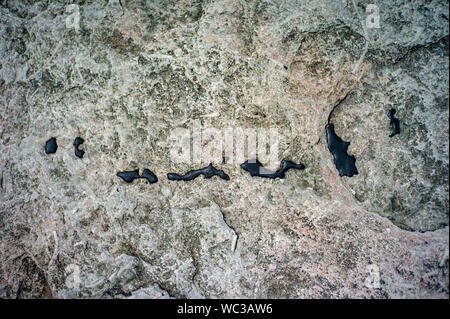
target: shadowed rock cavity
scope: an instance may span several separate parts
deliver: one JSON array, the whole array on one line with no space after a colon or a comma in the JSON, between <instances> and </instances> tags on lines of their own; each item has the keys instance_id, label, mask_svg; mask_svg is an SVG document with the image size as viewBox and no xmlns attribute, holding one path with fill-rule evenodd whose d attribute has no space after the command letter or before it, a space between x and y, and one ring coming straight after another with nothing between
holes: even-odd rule
<instances>
[{"instance_id":1,"label":"shadowed rock cavity","mask_svg":"<svg viewBox=\"0 0 450 319\"><path fill-rule=\"evenodd\" d=\"M351 142L346 142L342 140L339 136L337 136L334 130L334 124L328 124L326 127L326 132L328 147L329 150L332 154L334 159L334 163L341 177L344 176L352 177L354 175L359 174L355 164L356 160L353 155L348 155L347 150Z\"/></svg>"},{"instance_id":2,"label":"shadowed rock cavity","mask_svg":"<svg viewBox=\"0 0 450 319\"><path fill-rule=\"evenodd\" d=\"M184 175L180 175L175 173L168 173L167 176L169 180L175 180L179 181L180 180L189 181L194 179L200 175L204 175L205 178L209 179L216 175L225 180L229 180L230 178L223 170L219 170L213 167L211 162L207 167L201 169L195 170L190 171Z\"/></svg>"},{"instance_id":3,"label":"shadowed rock cavity","mask_svg":"<svg viewBox=\"0 0 450 319\"><path fill-rule=\"evenodd\" d=\"M240 167L251 174L252 177L255 176L266 178L270 178L272 179L279 178L283 179L285 176L285 172L291 168L303 170L306 167L302 164L297 164L291 161L287 160L283 160L281 164L281 169L274 172L266 169L256 158L252 160L248 160L241 164Z\"/></svg>"},{"instance_id":4,"label":"shadowed rock cavity","mask_svg":"<svg viewBox=\"0 0 450 319\"><path fill-rule=\"evenodd\" d=\"M388 116L390 120L390 123L392 127L393 131L389 136L390 137L392 137L398 134L400 134L400 124L398 119L394 117L396 110L394 109L390 109L389 113L388 111Z\"/></svg>"}]
</instances>

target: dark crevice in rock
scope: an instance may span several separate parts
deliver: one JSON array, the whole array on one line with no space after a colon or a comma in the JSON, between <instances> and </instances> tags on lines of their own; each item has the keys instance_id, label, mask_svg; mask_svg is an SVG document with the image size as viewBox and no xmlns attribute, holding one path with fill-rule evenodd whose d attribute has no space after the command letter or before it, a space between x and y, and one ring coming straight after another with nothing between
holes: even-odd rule
<instances>
[{"instance_id":1,"label":"dark crevice in rock","mask_svg":"<svg viewBox=\"0 0 450 319\"><path fill-rule=\"evenodd\" d=\"M239 235L235 228L227 221L226 216L218 204L216 202L216 204L218 207L222 217L223 221L228 228L232 231L235 237L232 247L232 253L234 253L236 249L238 241L239 241Z\"/></svg>"},{"instance_id":2,"label":"dark crevice in rock","mask_svg":"<svg viewBox=\"0 0 450 319\"><path fill-rule=\"evenodd\" d=\"M163 285L159 283L156 282L155 284L156 284L158 288L167 293L170 298L177 299L177 298L173 292L169 289Z\"/></svg>"},{"instance_id":3,"label":"dark crevice in rock","mask_svg":"<svg viewBox=\"0 0 450 319\"><path fill-rule=\"evenodd\" d=\"M390 220L394 225L403 230L414 232L418 230L414 229L403 222L398 220L397 219L396 217L392 216L386 216L386 218ZM420 231L419 232L423 233L426 231Z\"/></svg>"},{"instance_id":4,"label":"dark crevice in rock","mask_svg":"<svg viewBox=\"0 0 450 319\"><path fill-rule=\"evenodd\" d=\"M130 292L126 292L122 290L122 288L115 286L114 286L103 293L104 296L106 294L113 298L118 295L122 295L126 297L132 296Z\"/></svg>"},{"instance_id":5,"label":"dark crevice in rock","mask_svg":"<svg viewBox=\"0 0 450 319\"><path fill-rule=\"evenodd\" d=\"M124 6L122 5L122 1L120 0L118 0L118 2L121 8L122 12L122 16L124 16L125 12Z\"/></svg>"},{"instance_id":6,"label":"dark crevice in rock","mask_svg":"<svg viewBox=\"0 0 450 319\"><path fill-rule=\"evenodd\" d=\"M137 251L132 247L128 245L127 244L127 249L123 252L126 254L133 257L137 258L140 262L145 263L149 265L153 265L154 263L153 261L149 259L147 255L140 253ZM148 284L155 284L158 288L167 293L170 298L174 298L174 299L182 297L181 295L176 293L174 290L159 282L158 283L155 279L151 281ZM147 282L142 282L136 289L130 292L130 296L131 295L138 290L146 286Z\"/></svg>"},{"instance_id":7,"label":"dark crevice in rock","mask_svg":"<svg viewBox=\"0 0 450 319\"><path fill-rule=\"evenodd\" d=\"M281 178L281 179L285 178L285 172L292 168L302 170L306 167L302 164L297 164L291 161L287 160L283 160L281 164L281 169L274 172L266 169L256 158L252 160L248 160L240 165L241 168L250 173L252 177L256 176L266 178L272 178L270 179Z\"/></svg>"},{"instance_id":8,"label":"dark crevice in rock","mask_svg":"<svg viewBox=\"0 0 450 319\"><path fill-rule=\"evenodd\" d=\"M238 239L239 239L239 235L235 228L228 222L227 221L227 220L224 214L223 213L222 211L221 214L222 212L222 217L224 222L233 232L236 236L237 237L236 244Z\"/></svg>"},{"instance_id":9,"label":"dark crevice in rock","mask_svg":"<svg viewBox=\"0 0 450 319\"><path fill-rule=\"evenodd\" d=\"M395 65L401 62L407 58L412 54L422 49L428 49L436 47L442 44L443 43L447 42L447 46L448 44L448 40L449 36L448 34L435 41L427 44L421 45L416 45L409 48L407 50L404 54L394 61L393 61L392 65Z\"/></svg>"},{"instance_id":10,"label":"dark crevice in rock","mask_svg":"<svg viewBox=\"0 0 450 319\"><path fill-rule=\"evenodd\" d=\"M198 262L196 256L195 258L195 253L193 247L190 247L190 255L192 259L192 263L194 268L194 271L192 275L191 280L192 283L198 291L199 290L197 285L196 283L196 279L200 271L200 266Z\"/></svg>"},{"instance_id":11,"label":"dark crevice in rock","mask_svg":"<svg viewBox=\"0 0 450 319\"><path fill-rule=\"evenodd\" d=\"M180 175L175 173L169 173L168 172L167 177L169 180L173 180L180 181L180 180L189 181L194 179L200 175L204 175L205 178L209 179L216 175L225 180L229 180L230 178L223 170L219 170L213 167L211 162L206 168L195 170L190 171L184 175Z\"/></svg>"},{"instance_id":12,"label":"dark crevice in rock","mask_svg":"<svg viewBox=\"0 0 450 319\"><path fill-rule=\"evenodd\" d=\"M354 175L359 174L355 164L356 160L353 155L348 155L347 150L350 143L344 141L335 133L334 129L334 125L331 123L326 126L326 132L328 148L332 154L334 159L334 163L341 177L344 176L352 177Z\"/></svg>"},{"instance_id":13,"label":"dark crevice in rock","mask_svg":"<svg viewBox=\"0 0 450 319\"><path fill-rule=\"evenodd\" d=\"M345 96L341 99L334 105L329 113L327 121L327 124L330 124L330 120L333 113L335 109L339 107L345 101L352 91L348 91Z\"/></svg>"},{"instance_id":14,"label":"dark crevice in rock","mask_svg":"<svg viewBox=\"0 0 450 319\"><path fill-rule=\"evenodd\" d=\"M196 278L199 273L199 265L197 259L196 259L194 250L191 247L191 256L194 268L194 273L193 273L191 281L194 283Z\"/></svg>"},{"instance_id":15,"label":"dark crevice in rock","mask_svg":"<svg viewBox=\"0 0 450 319\"><path fill-rule=\"evenodd\" d=\"M390 120L390 123L392 127L393 131L393 132L388 136L392 138L394 136L398 134L400 134L400 124L398 119L394 116L396 112L396 110L394 109L390 109L389 113L388 111L388 116Z\"/></svg>"}]
</instances>

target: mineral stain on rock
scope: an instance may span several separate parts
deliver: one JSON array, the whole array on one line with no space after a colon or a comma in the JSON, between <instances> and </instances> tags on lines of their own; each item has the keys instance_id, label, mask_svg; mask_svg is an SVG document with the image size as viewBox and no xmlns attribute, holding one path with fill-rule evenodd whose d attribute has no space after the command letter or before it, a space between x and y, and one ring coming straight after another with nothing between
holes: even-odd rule
<instances>
[{"instance_id":1,"label":"mineral stain on rock","mask_svg":"<svg viewBox=\"0 0 450 319\"><path fill-rule=\"evenodd\" d=\"M359 174L355 164L356 160L353 155L348 155L347 150L351 142L346 142L342 140L339 136L337 136L334 130L334 124L331 123L326 126L326 134L328 146L329 151L331 152L334 158L334 163L341 177L344 176L352 177L354 175Z\"/></svg>"},{"instance_id":2,"label":"mineral stain on rock","mask_svg":"<svg viewBox=\"0 0 450 319\"><path fill-rule=\"evenodd\" d=\"M123 179L125 182L130 183L134 181L136 179L140 178L139 171L138 169L131 171L127 171L119 172L115 175Z\"/></svg>"},{"instance_id":3,"label":"mineral stain on rock","mask_svg":"<svg viewBox=\"0 0 450 319\"><path fill-rule=\"evenodd\" d=\"M152 183L156 183L158 180L157 176L152 172L148 169L144 169L142 174L140 175L139 176L139 171L137 168L136 170L119 172L116 175L121 178L126 182L128 183L132 183L135 179L144 178L148 180L148 182Z\"/></svg>"},{"instance_id":4,"label":"mineral stain on rock","mask_svg":"<svg viewBox=\"0 0 450 319\"><path fill-rule=\"evenodd\" d=\"M84 157L85 151L81 150L78 149L79 145L82 145L80 144L84 143L84 139L83 139L80 137L76 137L73 144L74 146L74 151L76 156L80 158Z\"/></svg>"},{"instance_id":5,"label":"mineral stain on rock","mask_svg":"<svg viewBox=\"0 0 450 319\"><path fill-rule=\"evenodd\" d=\"M263 166L256 158L252 160L248 160L241 164L240 167L251 174L252 177L255 176L274 179L279 178L283 179L285 176L285 172L291 168L303 170L306 167L302 164L297 164L291 161L287 160L283 160L281 164L281 169L274 172L267 170Z\"/></svg>"},{"instance_id":6,"label":"mineral stain on rock","mask_svg":"<svg viewBox=\"0 0 450 319\"><path fill-rule=\"evenodd\" d=\"M158 180L157 176L151 171L148 169L144 169L140 177L140 178L144 178L148 180L151 183L156 183Z\"/></svg>"},{"instance_id":7,"label":"mineral stain on rock","mask_svg":"<svg viewBox=\"0 0 450 319\"><path fill-rule=\"evenodd\" d=\"M175 180L179 181L180 180L189 181L194 179L200 175L204 175L205 178L209 179L216 175L225 180L229 180L230 178L223 170L219 170L213 167L211 162L207 167L200 169L196 170L192 170L185 174L186 175L181 175L174 173L168 173L166 177L170 180Z\"/></svg>"},{"instance_id":8,"label":"mineral stain on rock","mask_svg":"<svg viewBox=\"0 0 450 319\"><path fill-rule=\"evenodd\" d=\"M58 147L57 145L56 138L53 137L46 141L45 148L45 153L48 154L52 154L56 152Z\"/></svg>"},{"instance_id":9,"label":"mineral stain on rock","mask_svg":"<svg viewBox=\"0 0 450 319\"><path fill-rule=\"evenodd\" d=\"M389 137L392 137L398 134L400 134L400 124L398 119L394 117L396 110L392 108L392 109L389 110L388 115L390 122L391 125L393 130L392 134L389 135Z\"/></svg>"}]
</instances>

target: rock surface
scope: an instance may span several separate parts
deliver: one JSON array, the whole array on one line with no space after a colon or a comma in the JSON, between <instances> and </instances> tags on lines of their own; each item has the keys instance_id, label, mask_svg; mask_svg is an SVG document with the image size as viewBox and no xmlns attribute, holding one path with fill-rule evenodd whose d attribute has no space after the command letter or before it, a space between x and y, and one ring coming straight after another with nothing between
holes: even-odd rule
<instances>
[{"instance_id":1,"label":"rock surface","mask_svg":"<svg viewBox=\"0 0 450 319\"><path fill-rule=\"evenodd\" d=\"M234 298L448 298L449 194L448 1L379 1L380 28L367 28L368 51L354 74L366 43L364 28L369 0L355 1L361 20L351 0L287 1L242 1L238 0L192 1L75 1L76 6L68 8L65 1L2 1L0 5L0 298L181 298ZM252 178L235 163L223 164L220 158L203 157L201 163L175 163L171 158L171 132L180 127L199 127L276 128L279 135L280 157L305 164L306 170L288 170L285 179ZM326 144L325 129L332 122L339 137L351 142L348 153L355 156L358 175L340 178ZM173 182L164 177L167 172L186 172L210 164L230 175L230 180L198 178L188 182ZM160 178L157 184L147 184L143 179L127 184L115 176L116 172L148 168ZM387 113L393 107L403 131L390 139L391 129ZM58 140L58 151L50 156L44 153L44 142L54 135ZM84 139L82 160L73 155L73 140L77 135ZM79 29L74 27L76 8L79 13Z\"/></svg>"}]
</instances>

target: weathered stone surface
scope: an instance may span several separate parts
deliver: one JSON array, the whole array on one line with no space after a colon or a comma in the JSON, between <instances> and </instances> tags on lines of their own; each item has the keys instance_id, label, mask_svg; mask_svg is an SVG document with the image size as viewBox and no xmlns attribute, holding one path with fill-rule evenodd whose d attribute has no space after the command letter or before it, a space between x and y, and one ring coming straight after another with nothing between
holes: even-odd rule
<instances>
[{"instance_id":1,"label":"weathered stone surface","mask_svg":"<svg viewBox=\"0 0 450 319\"><path fill-rule=\"evenodd\" d=\"M332 115L331 120L339 124L342 134L351 140L350 150L358 159L359 175L346 181L355 193L355 197L369 210L377 212L390 218L400 227L420 231L434 230L448 225L449 198L448 161L448 104L448 38L437 43L414 51L406 56L394 66L381 67L374 72L374 77L369 79L361 90L350 95L346 99ZM396 116L400 119L402 133L391 138L387 115L391 106L397 110Z\"/></svg>"},{"instance_id":2,"label":"weathered stone surface","mask_svg":"<svg viewBox=\"0 0 450 319\"><path fill-rule=\"evenodd\" d=\"M79 1L80 29L68 28L65 21L71 14L64 1L1 1L0 10L0 298L56 297L137 298L191 297L354 298L448 298L448 201L448 1L393 1L379 3L380 29L368 29L369 50L356 72L352 73L367 43L352 1L164 1L116 1ZM285 180L254 178L239 168L239 163L222 164L221 158L206 157L199 164L175 163L171 158L171 132L178 127L198 127L277 128L280 139L280 157L305 164L306 170L288 170ZM332 121L339 136L351 142L348 153L355 156L359 175L340 178L326 144L325 125ZM173 182L164 177L167 172L186 172L210 164L230 175L230 180L198 178L188 182ZM116 172L148 168L160 178L157 184L147 184L143 179L127 184L115 176ZM394 107L403 132L392 138L387 111ZM47 157L42 147L50 136L58 138L58 152ZM81 160L73 155L73 138L83 136L85 155ZM355 1L363 21L369 1Z\"/></svg>"}]
</instances>

